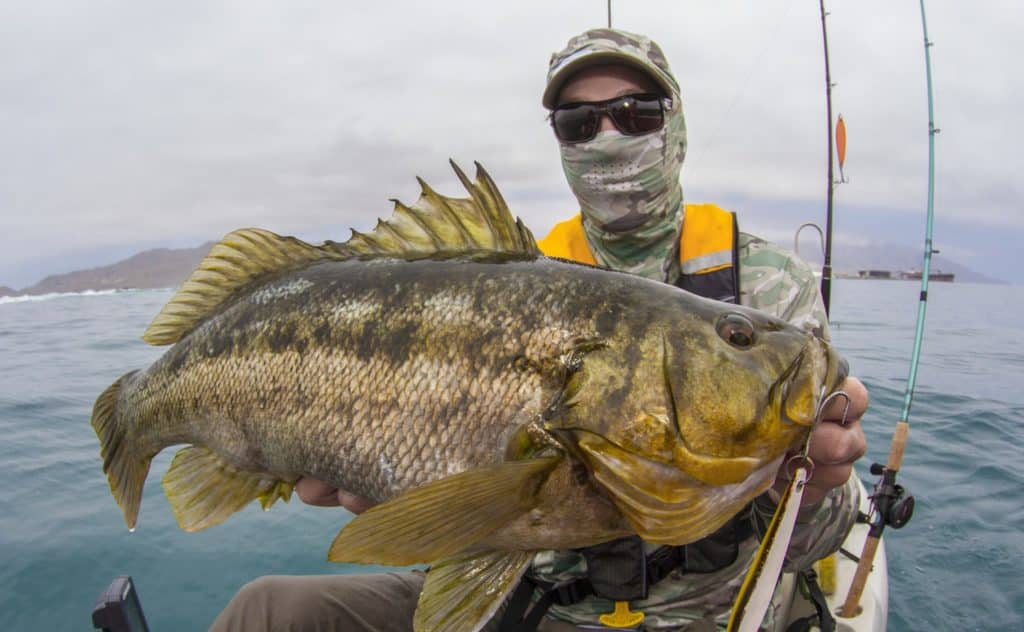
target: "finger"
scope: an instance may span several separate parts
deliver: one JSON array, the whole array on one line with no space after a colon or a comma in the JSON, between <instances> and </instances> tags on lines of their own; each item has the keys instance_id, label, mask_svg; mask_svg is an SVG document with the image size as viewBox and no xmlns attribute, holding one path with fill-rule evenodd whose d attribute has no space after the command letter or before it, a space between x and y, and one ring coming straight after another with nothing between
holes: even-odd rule
<instances>
[{"instance_id":1,"label":"finger","mask_svg":"<svg viewBox=\"0 0 1024 632\"><path fill-rule=\"evenodd\" d=\"M825 492L845 484L851 474L853 469L853 465L836 465L834 466L824 466L816 467L811 478L808 483L809 486Z\"/></svg>"},{"instance_id":2,"label":"finger","mask_svg":"<svg viewBox=\"0 0 1024 632\"><path fill-rule=\"evenodd\" d=\"M840 386L839 390L845 393L847 397L835 397L824 410L822 416L823 420L835 423L849 422L860 419L868 408L869 402L869 395L862 382L854 377L847 377Z\"/></svg>"},{"instance_id":3,"label":"finger","mask_svg":"<svg viewBox=\"0 0 1024 632\"><path fill-rule=\"evenodd\" d=\"M353 513L358 514L372 507L375 503L371 500L361 496L342 490L337 490L336 498L341 506Z\"/></svg>"},{"instance_id":4,"label":"finger","mask_svg":"<svg viewBox=\"0 0 1024 632\"><path fill-rule=\"evenodd\" d=\"M852 465L840 465L838 466L815 466L804 488L801 505L808 505L815 504L827 495L830 490L844 484L852 471ZM776 499L782 495L792 479L793 470L787 471L783 467L778 473L772 488L776 495Z\"/></svg>"},{"instance_id":5,"label":"finger","mask_svg":"<svg viewBox=\"0 0 1024 632\"><path fill-rule=\"evenodd\" d=\"M302 477L295 484L295 492L304 503L317 506L338 506L340 503L338 497L338 490L324 482L314 478L308 477Z\"/></svg>"},{"instance_id":6,"label":"finger","mask_svg":"<svg viewBox=\"0 0 1024 632\"><path fill-rule=\"evenodd\" d=\"M855 419L843 426L836 423L824 423L817 426L812 433L807 454L816 465L828 466L835 465L850 465L866 453L866 438L859 420Z\"/></svg>"},{"instance_id":7,"label":"finger","mask_svg":"<svg viewBox=\"0 0 1024 632\"><path fill-rule=\"evenodd\" d=\"M842 464L844 465L820 466L814 466L811 477L806 483L800 505L810 505L818 503L833 489L844 485L852 474L853 468L852 464ZM775 493L781 496L791 479L790 472L780 471L773 487Z\"/></svg>"}]
</instances>

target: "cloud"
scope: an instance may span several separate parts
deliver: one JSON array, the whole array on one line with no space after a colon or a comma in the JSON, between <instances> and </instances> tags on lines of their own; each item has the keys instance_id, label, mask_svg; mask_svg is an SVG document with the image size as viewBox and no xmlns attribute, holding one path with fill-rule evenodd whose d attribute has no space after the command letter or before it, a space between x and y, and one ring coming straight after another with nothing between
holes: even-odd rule
<instances>
[{"instance_id":1,"label":"cloud","mask_svg":"<svg viewBox=\"0 0 1024 632\"><path fill-rule=\"evenodd\" d=\"M446 163L451 156L467 167L478 159L491 171L515 211L539 234L574 209L539 99L549 54L582 29L603 25L605 4L586 0L558 2L345 3L187 0L175 3L14 0L0 8L0 283L24 285L59 267L71 252L123 252L130 244L199 243L246 224L322 238L344 236L347 226L366 227L390 209L387 198L415 199L417 173L449 195L460 190ZM816 3L685 3L651 0L614 5L616 26L647 33L662 44L682 85L691 139L683 183L691 199L756 200L760 206L797 204L816 209L824 196L825 124L820 23ZM937 205L945 216L985 224L996 244L999 228L1024 226L1011 125L1023 92L1019 75L1004 70L1015 34L1024 24L1015 2L985 3L965 13L956 2L930 2L939 134ZM829 22L836 104L850 127L849 182L837 194L842 204L905 215L920 214L926 194L927 138L922 52L917 7L874 0L833 6ZM51 257L39 260L40 243Z\"/></svg>"}]
</instances>

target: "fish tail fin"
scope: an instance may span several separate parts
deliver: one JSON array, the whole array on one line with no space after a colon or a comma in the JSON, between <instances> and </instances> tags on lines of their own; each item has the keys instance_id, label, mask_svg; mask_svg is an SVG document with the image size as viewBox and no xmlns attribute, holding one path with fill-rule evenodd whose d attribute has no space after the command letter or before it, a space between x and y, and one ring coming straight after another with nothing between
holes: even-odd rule
<instances>
[{"instance_id":1,"label":"fish tail fin","mask_svg":"<svg viewBox=\"0 0 1024 632\"><path fill-rule=\"evenodd\" d=\"M122 510L127 525L132 531L136 525L143 488L153 455L141 455L133 444L128 432L126 421L118 412L118 403L125 381L138 371L133 371L124 375L116 381L99 396L94 405L91 423L100 441L101 456L103 460L103 470L107 475L112 494Z\"/></svg>"}]
</instances>

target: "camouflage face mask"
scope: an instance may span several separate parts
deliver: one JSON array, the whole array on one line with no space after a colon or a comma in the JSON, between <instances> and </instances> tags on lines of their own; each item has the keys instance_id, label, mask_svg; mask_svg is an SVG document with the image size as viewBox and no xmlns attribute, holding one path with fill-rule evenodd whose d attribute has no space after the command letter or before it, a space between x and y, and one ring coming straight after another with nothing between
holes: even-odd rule
<instances>
[{"instance_id":1,"label":"camouflage face mask","mask_svg":"<svg viewBox=\"0 0 1024 632\"><path fill-rule=\"evenodd\" d=\"M560 145L563 168L569 184L580 204L588 242L597 261L602 265L659 280L673 281L679 267L673 265L678 248L678 235L681 224L683 196L679 176L686 147L686 127L678 99L674 99L672 109L666 113L665 125L659 131L640 136L626 136L614 130L599 133L592 141Z\"/></svg>"}]
</instances>

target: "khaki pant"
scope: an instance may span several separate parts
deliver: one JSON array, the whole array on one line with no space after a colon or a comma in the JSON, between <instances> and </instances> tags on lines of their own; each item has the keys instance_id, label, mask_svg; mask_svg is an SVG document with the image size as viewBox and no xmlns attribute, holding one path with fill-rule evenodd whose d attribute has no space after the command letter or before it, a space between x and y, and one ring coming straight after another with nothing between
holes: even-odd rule
<instances>
[{"instance_id":1,"label":"khaki pant","mask_svg":"<svg viewBox=\"0 0 1024 632\"><path fill-rule=\"evenodd\" d=\"M413 615L424 580L424 572L411 572L356 575L300 576L267 576L256 579L241 588L210 628L211 632L411 632ZM582 629L569 624L545 619L539 627L540 632L568 632ZM497 622L493 621L483 629L489 632L497 631Z\"/></svg>"}]
</instances>

